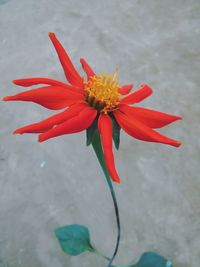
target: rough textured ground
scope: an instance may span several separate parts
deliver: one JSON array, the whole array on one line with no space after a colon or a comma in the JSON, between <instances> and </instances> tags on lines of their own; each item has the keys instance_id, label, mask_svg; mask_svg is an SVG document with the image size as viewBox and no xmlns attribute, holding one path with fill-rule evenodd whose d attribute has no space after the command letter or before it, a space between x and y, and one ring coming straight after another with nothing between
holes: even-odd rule
<instances>
[{"instance_id":1,"label":"rough textured ground","mask_svg":"<svg viewBox=\"0 0 200 267\"><path fill-rule=\"evenodd\" d=\"M118 65L121 83L135 83L136 87L143 83L148 83L154 90L154 95L143 102L146 107L182 115L185 119L162 130L165 134L183 141L183 145L180 149L137 141L124 134L121 137L121 148L116 154L117 167L122 178L122 184L115 187L119 203L122 225L122 238L119 252L116 262L122 264L137 260L141 253L148 250L157 251L173 261L175 267L198 267L200 263L200 169L199 163L200 155L199 97L200 37L200 1L171 0L167 1L151 0L113 0L107 1L81 0L36 0L0 0L0 97L22 91L10 83L15 78L33 76L47 76L65 80L62 70L47 35L48 31L54 31L68 50L77 68L81 71L79 58L84 56L97 71L113 72ZM0 266L23 267L78 267L98 267L105 266L105 261L93 255L83 254L77 257L70 257L61 251L53 234L53 229L66 224L77 223L86 225L90 228L92 241L105 254L111 255L116 237L116 228L113 207L106 183L91 148L85 148L85 133L57 138L41 144L36 142L36 135L13 136L9 133L19 126L39 120L53 113L33 104L27 103L0 103L0 110L0 238Z\"/></svg>"}]
</instances>

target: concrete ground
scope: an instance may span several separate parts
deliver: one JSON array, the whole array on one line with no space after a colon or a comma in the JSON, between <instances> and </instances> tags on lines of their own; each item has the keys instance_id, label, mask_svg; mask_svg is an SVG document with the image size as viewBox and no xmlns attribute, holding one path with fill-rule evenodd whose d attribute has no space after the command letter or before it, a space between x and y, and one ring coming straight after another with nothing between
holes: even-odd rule
<instances>
[{"instance_id":1,"label":"concrete ground","mask_svg":"<svg viewBox=\"0 0 200 267\"><path fill-rule=\"evenodd\" d=\"M119 65L119 76L121 83L134 83L136 88L143 83L149 84L154 90L154 94L140 105L183 116L184 120L164 128L161 132L182 141L183 145L178 149L159 144L155 144L138 141L122 133L120 150L115 153L117 167L123 182L115 187L120 209L122 228L122 237L119 252L115 262L121 265L136 261L144 251L155 251L170 259L176 267L196 267L200 266L200 133L199 83L200 51L200 2L196 0L145 0L87 0L83 1L79 0L0 0L0 97L23 91L11 83L11 79L33 76L44 76L66 81L55 52L48 38L48 31L55 32L66 48L78 70L82 72L79 61L79 57L85 57L96 71L112 73ZM64 136L39 144L35 135L14 136L10 134L15 128L43 119L54 113L34 104L22 102L9 103L1 102L0 110L0 266L21 267L85 267L100 267L106 264L104 260L86 253L76 257L68 256L62 252L53 233L54 228L68 224L79 223L89 227L93 244L108 256L112 254L116 238L116 227L113 206L105 180L91 147L85 146L85 133Z\"/></svg>"}]
</instances>

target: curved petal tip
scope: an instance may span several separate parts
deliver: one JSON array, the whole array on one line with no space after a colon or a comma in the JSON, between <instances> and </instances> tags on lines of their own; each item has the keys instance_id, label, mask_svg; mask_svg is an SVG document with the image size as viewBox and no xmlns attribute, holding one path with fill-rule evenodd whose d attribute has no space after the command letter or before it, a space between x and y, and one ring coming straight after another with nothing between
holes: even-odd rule
<instances>
[{"instance_id":1,"label":"curved petal tip","mask_svg":"<svg viewBox=\"0 0 200 267\"><path fill-rule=\"evenodd\" d=\"M176 116L177 118L177 120L183 120L183 117L181 116Z\"/></svg>"},{"instance_id":2,"label":"curved petal tip","mask_svg":"<svg viewBox=\"0 0 200 267\"><path fill-rule=\"evenodd\" d=\"M52 32L48 32L48 36L50 37L52 35L56 35Z\"/></svg>"},{"instance_id":3,"label":"curved petal tip","mask_svg":"<svg viewBox=\"0 0 200 267\"><path fill-rule=\"evenodd\" d=\"M19 130L21 129L17 129L11 134L15 135L18 134L22 135L24 133Z\"/></svg>"},{"instance_id":4,"label":"curved petal tip","mask_svg":"<svg viewBox=\"0 0 200 267\"><path fill-rule=\"evenodd\" d=\"M2 98L2 101L9 101L10 99L10 97L8 96L6 96Z\"/></svg>"},{"instance_id":5,"label":"curved petal tip","mask_svg":"<svg viewBox=\"0 0 200 267\"><path fill-rule=\"evenodd\" d=\"M176 144L173 145L176 147L180 147L182 144L182 142L178 141L177 140Z\"/></svg>"},{"instance_id":6,"label":"curved petal tip","mask_svg":"<svg viewBox=\"0 0 200 267\"><path fill-rule=\"evenodd\" d=\"M41 135L39 135L38 138L38 142L40 143L44 141Z\"/></svg>"},{"instance_id":7,"label":"curved petal tip","mask_svg":"<svg viewBox=\"0 0 200 267\"><path fill-rule=\"evenodd\" d=\"M13 135L20 134L15 130L16 131L12 132Z\"/></svg>"},{"instance_id":8,"label":"curved petal tip","mask_svg":"<svg viewBox=\"0 0 200 267\"><path fill-rule=\"evenodd\" d=\"M116 183L120 184L121 183L121 179L118 177L120 176L116 177L112 177L112 180Z\"/></svg>"}]
</instances>

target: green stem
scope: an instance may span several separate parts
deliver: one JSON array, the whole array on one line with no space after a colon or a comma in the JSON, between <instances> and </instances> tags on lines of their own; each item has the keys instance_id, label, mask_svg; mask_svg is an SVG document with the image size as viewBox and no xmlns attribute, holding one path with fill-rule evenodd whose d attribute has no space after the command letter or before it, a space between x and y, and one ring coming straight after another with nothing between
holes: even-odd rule
<instances>
[{"instance_id":1,"label":"green stem","mask_svg":"<svg viewBox=\"0 0 200 267\"><path fill-rule=\"evenodd\" d=\"M114 190L112 186L112 184L110 180L109 179L111 186L109 184L109 187L112 197L115 210L117 225L117 240L115 249L113 255L110 260L107 266L108 267L110 267L118 251L120 239L120 223L119 212L116 198Z\"/></svg>"},{"instance_id":2,"label":"green stem","mask_svg":"<svg viewBox=\"0 0 200 267\"><path fill-rule=\"evenodd\" d=\"M100 256L105 259L109 261L111 259L100 252L96 249L94 248L92 252L99 256Z\"/></svg>"},{"instance_id":3,"label":"green stem","mask_svg":"<svg viewBox=\"0 0 200 267\"><path fill-rule=\"evenodd\" d=\"M109 261L110 261L110 258L106 256L100 252L95 248L93 247L94 248L90 251L101 257ZM111 267L133 267L136 265L111 265Z\"/></svg>"},{"instance_id":4,"label":"green stem","mask_svg":"<svg viewBox=\"0 0 200 267\"><path fill-rule=\"evenodd\" d=\"M95 152L103 171L106 178L107 183L111 194L114 206L116 218L117 226L117 240L114 252L112 256L109 260L107 267L111 267L113 265L111 265L118 251L120 239L120 223L119 212L118 208L117 201L110 177L106 166L104 156L100 138L98 131L96 131L93 138L92 144Z\"/></svg>"}]
</instances>

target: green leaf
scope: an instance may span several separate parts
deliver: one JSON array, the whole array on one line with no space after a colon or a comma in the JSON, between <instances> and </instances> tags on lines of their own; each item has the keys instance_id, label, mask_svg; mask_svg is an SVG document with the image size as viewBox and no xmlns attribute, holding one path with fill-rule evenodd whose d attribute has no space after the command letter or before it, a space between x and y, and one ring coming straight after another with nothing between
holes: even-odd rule
<instances>
[{"instance_id":1,"label":"green leaf","mask_svg":"<svg viewBox=\"0 0 200 267\"><path fill-rule=\"evenodd\" d=\"M121 129L115 118L112 116L111 119L112 119L113 131L113 137L112 135L114 142L115 146L117 150L119 149L120 141L120 129Z\"/></svg>"},{"instance_id":2,"label":"green leaf","mask_svg":"<svg viewBox=\"0 0 200 267\"><path fill-rule=\"evenodd\" d=\"M95 119L91 126L86 130L86 136L87 140L86 143L88 147L91 143L92 143L96 129L97 129L97 119Z\"/></svg>"},{"instance_id":3,"label":"green leaf","mask_svg":"<svg viewBox=\"0 0 200 267\"><path fill-rule=\"evenodd\" d=\"M64 252L72 256L75 256L80 254L86 251L90 251L93 252L93 248L90 242L89 232L87 227L81 225L73 224L74 225L69 225L62 227L56 229L55 232L56 237L57 237L61 247Z\"/></svg>"},{"instance_id":4,"label":"green leaf","mask_svg":"<svg viewBox=\"0 0 200 267\"><path fill-rule=\"evenodd\" d=\"M138 262L134 265L131 265L131 267L173 267L172 262L168 260L156 253L152 252L144 252Z\"/></svg>"}]
</instances>

